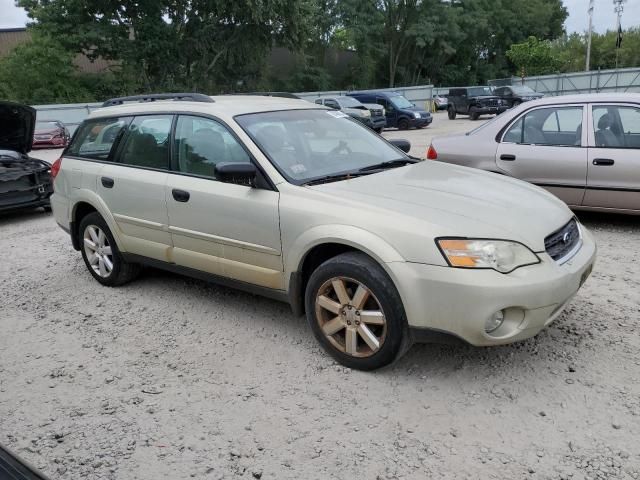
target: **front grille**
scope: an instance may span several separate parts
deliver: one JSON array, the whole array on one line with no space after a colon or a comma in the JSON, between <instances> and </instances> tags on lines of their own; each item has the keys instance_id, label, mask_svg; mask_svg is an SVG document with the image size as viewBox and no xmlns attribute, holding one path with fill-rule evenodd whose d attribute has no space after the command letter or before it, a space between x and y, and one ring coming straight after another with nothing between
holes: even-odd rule
<instances>
[{"instance_id":1,"label":"front grille","mask_svg":"<svg viewBox=\"0 0 640 480\"><path fill-rule=\"evenodd\" d=\"M498 105L498 100L496 99L486 99L488 100L483 100L482 103L484 106L491 107L497 107Z\"/></svg>"},{"instance_id":2,"label":"front grille","mask_svg":"<svg viewBox=\"0 0 640 480\"><path fill-rule=\"evenodd\" d=\"M382 115L382 111L380 110L371 110L371 115L375 117L381 117Z\"/></svg>"},{"instance_id":3,"label":"front grille","mask_svg":"<svg viewBox=\"0 0 640 480\"><path fill-rule=\"evenodd\" d=\"M562 227L545 238L545 250L555 261L560 263L568 259L574 250L579 244L581 241L581 234L576 220L573 219Z\"/></svg>"},{"instance_id":4,"label":"front grille","mask_svg":"<svg viewBox=\"0 0 640 480\"><path fill-rule=\"evenodd\" d=\"M431 115L430 114L422 112L421 115L422 118L427 118Z\"/></svg>"}]
</instances>

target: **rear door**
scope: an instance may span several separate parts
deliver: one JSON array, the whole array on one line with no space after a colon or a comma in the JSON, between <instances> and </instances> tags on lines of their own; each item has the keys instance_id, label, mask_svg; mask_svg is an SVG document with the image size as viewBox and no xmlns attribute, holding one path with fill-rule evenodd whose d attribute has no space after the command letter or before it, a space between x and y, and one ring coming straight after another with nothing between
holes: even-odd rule
<instances>
[{"instance_id":1,"label":"rear door","mask_svg":"<svg viewBox=\"0 0 640 480\"><path fill-rule=\"evenodd\" d=\"M584 195L587 175L587 136L582 127L587 115L586 108L582 105L564 105L558 106L542 107L527 111L515 120L506 130L499 143L496 155L496 164L500 170L514 177L542 186L571 206L581 206Z\"/></svg>"},{"instance_id":2,"label":"rear door","mask_svg":"<svg viewBox=\"0 0 640 480\"><path fill-rule=\"evenodd\" d=\"M144 115L135 117L129 125L116 154L116 162L104 165L97 180L97 192L107 205L113 215L121 235L124 248L129 252L164 261L170 260L171 236L168 230L168 215L165 197L165 190L168 176L170 136L173 115Z\"/></svg>"},{"instance_id":3,"label":"rear door","mask_svg":"<svg viewBox=\"0 0 640 480\"><path fill-rule=\"evenodd\" d=\"M587 188L584 201L584 206L631 210L640 210L640 106L632 104L591 104L590 109Z\"/></svg>"}]
</instances>

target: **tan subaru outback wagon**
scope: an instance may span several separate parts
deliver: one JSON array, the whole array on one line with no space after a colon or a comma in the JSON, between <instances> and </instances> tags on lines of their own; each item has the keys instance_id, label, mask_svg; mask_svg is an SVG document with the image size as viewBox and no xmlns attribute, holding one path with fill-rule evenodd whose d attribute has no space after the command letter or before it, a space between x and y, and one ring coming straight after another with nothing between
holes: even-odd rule
<instances>
[{"instance_id":1,"label":"tan subaru outback wagon","mask_svg":"<svg viewBox=\"0 0 640 480\"><path fill-rule=\"evenodd\" d=\"M385 366L401 355L412 342L444 337L460 339L476 346L503 344L531 337L557 318L591 272L597 250L592 237L560 200L542 189L520 181L473 169L434 162L419 162L342 112L296 99L252 96L207 96L195 94L164 94L111 100L84 121L61 158L52 166L55 192L51 199L56 221L70 236L74 247L80 251L90 274L99 282L110 287L132 280L144 264L233 286L289 302L296 314L305 313L312 331L323 347L342 364L364 370Z\"/></svg>"}]
</instances>

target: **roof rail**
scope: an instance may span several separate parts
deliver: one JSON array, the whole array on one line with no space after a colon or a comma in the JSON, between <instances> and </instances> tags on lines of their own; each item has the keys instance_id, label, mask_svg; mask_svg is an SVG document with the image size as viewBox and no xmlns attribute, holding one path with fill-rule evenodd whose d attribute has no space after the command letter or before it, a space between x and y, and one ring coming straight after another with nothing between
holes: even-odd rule
<instances>
[{"instance_id":1,"label":"roof rail","mask_svg":"<svg viewBox=\"0 0 640 480\"><path fill-rule=\"evenodd\" d=\"M215 101L210 97L200 93L163 93L161 94L152 94L128 96L109 99L102 104L102 107L121 105L127 102L151 102L160 100L188 101L213 103Z\"/></svg>"}]
</instances>

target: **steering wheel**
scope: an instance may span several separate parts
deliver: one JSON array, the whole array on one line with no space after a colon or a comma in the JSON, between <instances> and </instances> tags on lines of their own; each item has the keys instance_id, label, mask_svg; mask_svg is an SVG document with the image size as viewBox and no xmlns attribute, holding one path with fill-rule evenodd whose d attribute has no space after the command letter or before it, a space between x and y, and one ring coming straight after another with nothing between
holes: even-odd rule
<instances>
[{"instance_id":1,"label":"steering wheel","mask_svg":"<svg viewBox=\"0 0 640 480\"><path fill-rule=\"evenodd\" d=\"M334 155L340 153L341 151L345 151L348 155L352 153L352 151L344 140L340 140L337 146L332 149L329 153L330 155Z\"/></svg>"}]
</instances>

